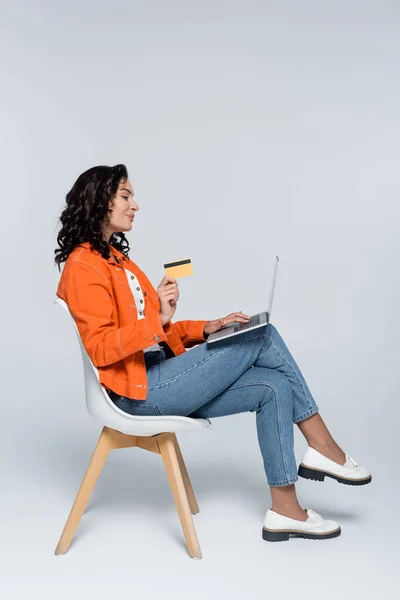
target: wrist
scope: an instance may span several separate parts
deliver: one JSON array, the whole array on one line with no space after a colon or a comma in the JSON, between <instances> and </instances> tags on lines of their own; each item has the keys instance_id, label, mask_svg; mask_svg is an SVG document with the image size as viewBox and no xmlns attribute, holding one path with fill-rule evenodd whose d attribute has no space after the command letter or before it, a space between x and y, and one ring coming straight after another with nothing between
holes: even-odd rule
<instances>
[{"instance_id":1,"label":"wrist","mask_svg":"<svg viewBox=\"0 0 400 600\"><path fill-rule=\"evenodd\" d=\"M168 318L167 320L164 316L163 318L160 314L160 320L162 327L164 327L170 323L170 319Z\"/></svg>"}]
</instances>

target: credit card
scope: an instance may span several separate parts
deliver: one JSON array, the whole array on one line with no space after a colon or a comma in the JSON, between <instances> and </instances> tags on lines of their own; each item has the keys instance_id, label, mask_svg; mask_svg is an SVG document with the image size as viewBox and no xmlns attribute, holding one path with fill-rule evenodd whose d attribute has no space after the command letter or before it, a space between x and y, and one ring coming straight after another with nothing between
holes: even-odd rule
<instances>
[{"instance_id":1,"label":"credit card","mask_svg":"<svg viewBox=\"0 0 400 600\"><path fill-rule=\"evenodd\" d=\"M164 263L165 274L171 276L175 278L184 277L193 274L191 259L185 259L181 260L167 263Z\"/></svg>"}]
</instances>

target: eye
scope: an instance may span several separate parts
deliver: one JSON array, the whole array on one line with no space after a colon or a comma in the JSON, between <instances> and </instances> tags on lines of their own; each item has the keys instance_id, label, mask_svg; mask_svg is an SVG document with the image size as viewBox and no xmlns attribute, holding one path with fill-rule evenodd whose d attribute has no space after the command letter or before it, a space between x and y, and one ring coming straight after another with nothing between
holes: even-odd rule
<instances>
[{"instance_id":1,"label":"eye","mask_svg":"<svg viewBox=\"0 0 400 600\"><path fill-rule=\"evenodd\" d=\"M129 196L121 196L124 198L128 200L129 200Z\"/></svg>"}]
</instances>

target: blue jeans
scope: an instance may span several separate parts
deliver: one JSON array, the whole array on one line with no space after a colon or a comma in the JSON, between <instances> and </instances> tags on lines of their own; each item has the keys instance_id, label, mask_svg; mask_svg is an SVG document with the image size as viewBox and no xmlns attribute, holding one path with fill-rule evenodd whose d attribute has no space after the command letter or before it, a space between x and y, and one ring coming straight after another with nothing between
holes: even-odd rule
<instances>
[{"instance_id":1,"label":"blue jeans","mask_svg":"<svg viewBox=\"0 0 400 600\"><path fill-rule=\"evenodd\" d=\"M268 484L272 486L287 486L298 481L296 460L294 452L294 437L293 424L305 419L318 412L318 407L299 368L276 328L271 324L210 344L203 342L183 354L166 359L164 350L145 353L148 387L146 401L134 400L111 392L110 397L120 409L134 415L178 415L196 418L215 418L249 411L255 412L258 440Z\"/></svg>"}]
</instances>

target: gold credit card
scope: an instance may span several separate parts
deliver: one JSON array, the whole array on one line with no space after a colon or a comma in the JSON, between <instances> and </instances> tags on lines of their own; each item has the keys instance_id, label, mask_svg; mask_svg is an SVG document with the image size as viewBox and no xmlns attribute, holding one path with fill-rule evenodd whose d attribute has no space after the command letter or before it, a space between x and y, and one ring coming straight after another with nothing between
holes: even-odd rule
<instances>
[{"instance_id":1,"label":"gold credit card","mask_svg":"<svg viewBox=\"0 0 400 600\"><path fill-rule=\"evenodd\" d=\"M193 274L191 259L185 259L181 260L167 263L164 264L165 273L170 276L177 278L187 276Z\"/></svg>"}]
</instances>

